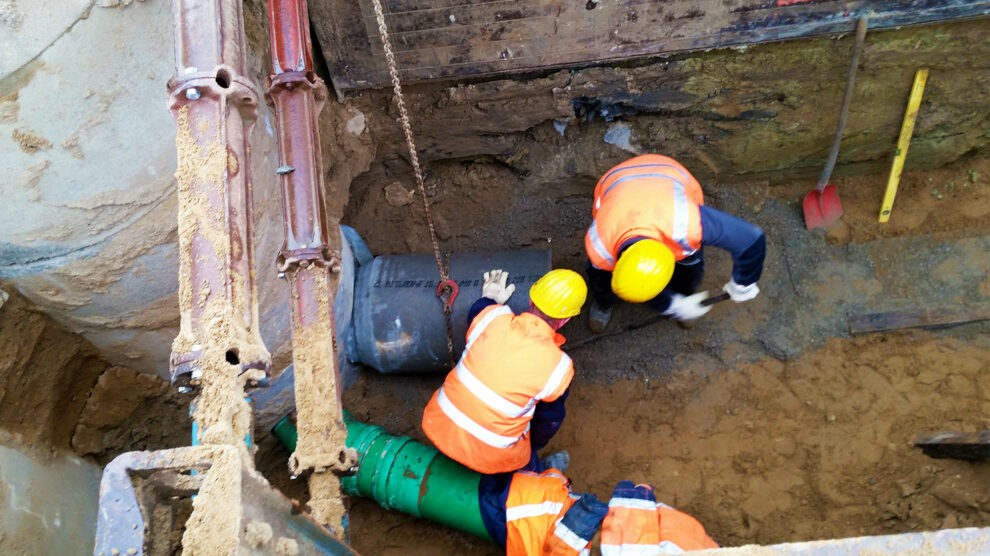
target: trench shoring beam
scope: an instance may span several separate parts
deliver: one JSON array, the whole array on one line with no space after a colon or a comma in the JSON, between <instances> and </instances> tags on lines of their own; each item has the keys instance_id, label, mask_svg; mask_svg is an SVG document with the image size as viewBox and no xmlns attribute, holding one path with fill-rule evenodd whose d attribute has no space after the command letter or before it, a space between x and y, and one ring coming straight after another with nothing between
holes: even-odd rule
<instances>
[{"instance_id":1,"label":"trench shoring beam","mask_svg":"<svg viewBox=\"0 0 990 556\"><path fill-rule=\"evenodd\" d=\"M318 119L327 97L327 88L313 70L308 14L306 0L269 0L269 19L271 38L272 74L268 80L267 100L274 108L280 160L278 174L282 192L285 241L277 259L278 271L290 284L296 409L299 442L289 461L290 472L295 476L309 474L310 507L316 520L340 534L344 531L346 509L339 476L356 465L357 457L345 447L346 434L341 407L340 377L336 362L334 339L333 306L341 266L339 251L332 248L326 211Z\"/></svg>"},{"instance_id":2,"label":"trench shoring beam","mask_svg":"<svg viewBox=\"0 0 990 556\"><path fill-rule=\"evenodd\" d=\"M247 384L267 384L271 358L260 336L254 273L249 139L258 113L258 94L246 75L246 51L241 2L224 0L173 0L176 74L169 82L169 106L176 123L180 263L179 268L180 331L172 346L171 368L173 383L199 391L191 412L197 425L192 447L122 454L107 466L102 478L94 555L172 553L179 541L184 554L353 554L333 534L283 497L254 469L252 444L252 409L244 394Z\"/></svg>"}]
</instances>

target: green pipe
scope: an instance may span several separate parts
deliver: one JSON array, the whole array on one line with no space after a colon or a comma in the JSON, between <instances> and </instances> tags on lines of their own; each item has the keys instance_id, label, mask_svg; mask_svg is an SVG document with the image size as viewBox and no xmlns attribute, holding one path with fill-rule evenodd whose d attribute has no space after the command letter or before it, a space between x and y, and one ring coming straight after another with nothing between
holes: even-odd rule
<instances>
[{"instance_id":1,"label":"green pipe","mask_svg":"<svg viewBox=\"0 0 990 556\"><path fill-rule=\"evenodd\" d=\"M372 498L384 508L396 510L443 524L470 533L486 540L492 540L483 523L480 512L478 490L481 475L455 462L432 447L420 443L406 436L398 437L389 434L380 427L355 421L350 413L345 411L344 420L348 430L346 445L359 453L359 468L355 475L343 477L342 486L348 495ZM294 452L297 442L297 429L288 416L275 425L273 433L287 449Z\"/></svg>"}]
</instances>

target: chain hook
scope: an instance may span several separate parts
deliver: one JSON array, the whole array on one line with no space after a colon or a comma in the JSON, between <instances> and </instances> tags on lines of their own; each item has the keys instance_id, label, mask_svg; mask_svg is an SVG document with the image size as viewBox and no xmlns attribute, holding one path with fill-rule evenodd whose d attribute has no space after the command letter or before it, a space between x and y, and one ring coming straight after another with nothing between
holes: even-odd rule
<instances>
[{"instance_id":1,"label":"chain hook","mask_svg":"<svg viewBox=\"0 0 990 556\"><path fill-rule=\"evenodd\" d=\"M445 313L451 311L459 291L457 283L452 280L448 279L440 282L436 291L436 295L442 301Z\"/></svg>"},{"instance_id":2,"label":"chain hook","mask_svg":"<svg viewBox=\"0 0 990 556\"><path fill-rule=\"evenodd\" d=\"M458 292L457 284L449 278L449 253L445 265L442 259L434 223L432 219L421 168L419 162L411 125L401 86L401 83L383 11L380 0L372 0L373 7L391 80L393 85L394 96L409 153L409 160L414 172L417 188L420 194L433 251L441 280L437 290L437 297L441 299L446 323L448 352L452 363L454 360L453 333L451 318L453 304Z\"/></svg>"}]
</instances>

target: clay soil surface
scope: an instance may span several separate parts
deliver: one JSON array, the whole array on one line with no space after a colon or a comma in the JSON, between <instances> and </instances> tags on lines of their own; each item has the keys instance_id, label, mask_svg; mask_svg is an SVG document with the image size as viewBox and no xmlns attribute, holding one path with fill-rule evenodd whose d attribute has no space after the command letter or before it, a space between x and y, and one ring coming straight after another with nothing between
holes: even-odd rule
<instances>
[{"instance_id":1,"label":"clay soil surface","mask_svg":"<svg viewBox=\"0 0 990 556\"><path fill-rule=\"evenodd\" d=\"M889 238L918 234L929 234L937 238L948 238L971 234L974 229L983 230L990 229L990 158L970 157L936 170L921 171L921 169L902 173L889 222L882 224L878 222L878 215L886 189L889 173L835 177L830 181L837 186L844 211L842 220L828 230L827 239L830 244L860 243L881 238ZM801 196L814 188L815 181L790 181L782 187L771 186L770 191L774 196L794 198Z\"/></svg>"},{"instance_id":2,"label":"clay soil surface","mask_svg":"<svg viewBox=\"0 0 990 556\"><path fill-rule=\"evenodd\" d=\"M568 473L575 489L607 498L616 482L623 479L655 484L659 499L697 516L720 543L731 546L983 525L990 523L990 465L928 458L911 444L921 434L939 429L976 430L990 426L990 379L987 366L990 344L986 336L970 326L972 334L953 335L921 331L830 340L825 347L787 363L771 358L734 368L729 364L690 364L657 379L598 381L582 370L580 350L565 424L548 449L568 449L574 460ZM355 547L365 554L497 554L496 547L424 521L382 510L369 501L355 500L351 516L351 537ZM348 392L346 405L363 420L424 440L418 426L421 411L441 376L391 377L368 373Z\"/></svg>"}]
</instances>

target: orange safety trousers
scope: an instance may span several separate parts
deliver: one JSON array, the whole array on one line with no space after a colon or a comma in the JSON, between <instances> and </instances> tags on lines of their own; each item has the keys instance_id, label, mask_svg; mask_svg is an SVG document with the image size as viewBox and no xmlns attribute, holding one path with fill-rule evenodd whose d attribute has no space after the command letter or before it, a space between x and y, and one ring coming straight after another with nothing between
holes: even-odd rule
<instances>
[{"instance_id":1,"label":"orange safety trousers","mask_svg":"<svg viewBox=\"0 0 990 556\"><path fill-rule=\"evenodd\" d=\"M565 552L568 542L574 542L569 538L565 540L556 534L561 519L577 498L570 493L569 480L554 468L538 474L526 471L515 472L511 481L506 501L506 556L522 556L579 554L579 551ZM584 544L585 548L591 539L587 539Z\"/></svg>"}]
</instances>

